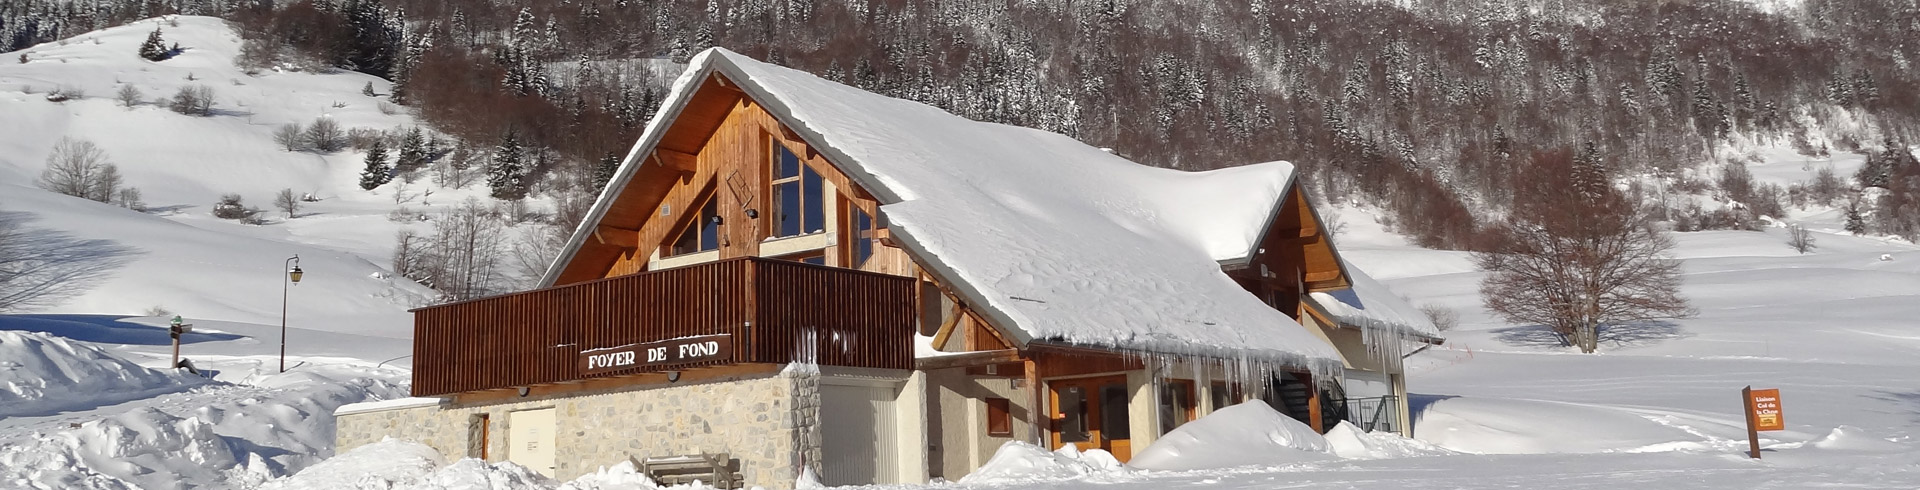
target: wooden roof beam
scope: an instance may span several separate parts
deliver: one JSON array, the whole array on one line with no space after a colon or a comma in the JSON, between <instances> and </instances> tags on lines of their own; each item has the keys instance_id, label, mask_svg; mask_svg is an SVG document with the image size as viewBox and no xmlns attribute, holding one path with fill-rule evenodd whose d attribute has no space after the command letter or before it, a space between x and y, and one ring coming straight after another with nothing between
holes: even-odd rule
<instances>
[{"instance_id":1,"label":"wooden roof beam","mask_svg":"<svg viewBox=\"0 0 1920 490\"><path fill-rule=\"evenodd\" d=\"M605 225L598 225L595 230L594 237L599 243L622 248L637 248L639 230L623 228Z\"/></svg>"},{"instance_id":2,"label":"wooden roof beam","mask_svg":"<svg viewBox=\"0 0 1920 490\"><path fill-rule=\"evenodd\" d=\"M696 171L698 167L697 155L665 148L657 148L653 154L656 162L668 168L685 173L691 173Z\"/></svg>"}]
</instances>

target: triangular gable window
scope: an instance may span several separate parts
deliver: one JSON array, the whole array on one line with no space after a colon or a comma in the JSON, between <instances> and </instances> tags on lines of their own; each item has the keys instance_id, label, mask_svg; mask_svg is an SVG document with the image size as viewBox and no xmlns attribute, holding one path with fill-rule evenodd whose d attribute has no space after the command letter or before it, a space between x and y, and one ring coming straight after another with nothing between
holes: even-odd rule
<instances>
[{"instance_id":1,"label":"triangular gable window","mask_svg":"<svg viewBox=\"0 0 1920 490\"><path fill-rule=\"evenodd\" d=\"M673 256L713 250L718 249L720 218L717 212L717 200L709 193L705 198L705 203L701 206L699 215L687 223L674 242L668 255Z\"/></svg>"}]
</instances>

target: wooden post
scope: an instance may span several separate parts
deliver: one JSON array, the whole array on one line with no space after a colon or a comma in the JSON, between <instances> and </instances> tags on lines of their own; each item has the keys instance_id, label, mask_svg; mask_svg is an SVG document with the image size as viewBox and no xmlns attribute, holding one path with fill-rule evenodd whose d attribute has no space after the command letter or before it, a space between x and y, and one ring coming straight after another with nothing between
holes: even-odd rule
<instances>
[{"instance_id":1,"label":"wooden post","mask_svg":"<svg viewBox=\"0 0 1920 490\"><path fill-rule=\"evenodd\" d=\"M1029 359L1025 359L1025 381L1029 385L1030 395L1030 402L1027 408L1031 442L1042 447L1048 447L1047 441L1043 440L1042 421L1049 419L1047 409L1043 406L1044 398L1036 361L1031 358L1032 354L1028 353Z\"/></svg>"},{"instance_id":2,"label":"wooden post","mask_svg":"<svg viewBox=\"0 0 1920 490\"><path fill-rule=\"evenodd\" d=\"M1758 433L1756 415L1756 409L1752 395L1752 390L1750 385L1742 389L1742 397L1745 415L1744 413L1750 446L1750 457L1754 459L1760 459L1761 455L1757 437Z\"/></svg>"},{"instance_id":3,"label":"wooden post","mask_svg":"<svg viewBox=\"0 0 1920 490\"><path fill-rule=\"evenodd\" d=\"M1323 418L1321 391L1311 374L1301 375L1305 380L1309 395L1308 399L1309 425L1316 433L1325 434L1328 428L1324 427Z\"/></svg>"}]
</instances>

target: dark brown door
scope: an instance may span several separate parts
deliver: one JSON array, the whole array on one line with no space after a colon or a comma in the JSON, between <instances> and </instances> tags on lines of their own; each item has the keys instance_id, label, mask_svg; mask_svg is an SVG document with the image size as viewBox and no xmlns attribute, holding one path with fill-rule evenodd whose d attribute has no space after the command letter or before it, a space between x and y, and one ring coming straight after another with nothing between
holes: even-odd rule
<instances>
[{"instance_id":1,"label":"dark brown door","mask_svg":"<svg viewBox=\"0 0 1920 490\"><path fill-rule=\"evenodd\" d=\"M1082 449L1099 448L1108 451L1123 463L1131 457L1130 438L1129 395L1125 376L1105 376L1101 377L1049 381L1053 425L1052 448L1057 449L1067 444L1075 444Z\"/></svg>"}]
</instances>

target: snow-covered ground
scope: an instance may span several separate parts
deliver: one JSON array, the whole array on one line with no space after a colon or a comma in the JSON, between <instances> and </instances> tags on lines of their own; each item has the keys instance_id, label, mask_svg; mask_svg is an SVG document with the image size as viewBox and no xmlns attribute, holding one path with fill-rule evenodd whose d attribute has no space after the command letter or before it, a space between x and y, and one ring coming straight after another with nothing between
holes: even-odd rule
<instances>
[{"instance_id":1,"label":"snow-covered ground","mask_svg":"<svg viewBox=\"0 0 1920 490\"><path fill-rule=\"evenodd\" d=\"M617 467L571 482L554 482L507 463L448 462L416 445L393 440L336 456L331 449L333 409L341 404L406 396L409 308L431 293L386 271L394 231L392 187L369 192L356 188L361 154L285 153L271 143L273 127L326 115L348 126L387 129L414 124L404 112L386 114L359 89L373 78L350 73L242 73L230 64L239 42L218 20L182 16L164 35L188 49L178 58L154 64L132 54L157 21L113 28L34 48L29 63L0 62L0 210L30 218L29 226L92 245L116 264L101 281L40 312L0 317L0 488L651 488L629 468ZM1448 345L1426 349L1408 360L1417 440L1337 430L1318 443L1256 413L1197 423L1156 453L1217 456L1242 451L1300 451L1233 469L1191 469L1190 459L1143 469L1120 466L1096 454L1009 447L1004 460L973 478L939 487L1133 489L1197 486L1232 488L1915 488L1920 487L1920 282L1920 247L1894 240L1844 235L1834 209L1792 210L1784 219L1816 231L1818 249L1802 256L1787 247L1782 229L1676 234L1697 318L1610 332L1599 354L1581 355L1552 344L1539 330L1504 324L1479 307L1476 272L1463 253L1419 249L1382 229L1363 208L1340 208L1346 228L1337 239L1346 257L1417 304L1440 304L1461 313ZM99 142L155 210L145 214L49 193L32 186L51 144L64 135ZM236 191L261 208L281 187L318 196L297 218L254 227L212 218L207 211L218 194ZM1762 434L1765 460L1747 460L1738 391L1744 386L1781 389L1787 430ZM193 82L215 87L220 115L197 119L148 105L126 109L110 99L121 83L135 84L150 100ZM1758 181L1784 184L1809 179L1822 164L1851 175L1857 155L1813 162L1778 148L1758 152L1764 161L1749 166ZM161 371L170 352L163 317L148 314L158 306L196 324L181 350L207 377ZM281 261L299 253L306 278L289 291L288 373L279 373ZM437 189L429 205L417 200L406 206L429 211L483 190ZM59 104L44 100L46 90L61 85L83 88L88 97Z\"/></svg>"}]
</instances>

